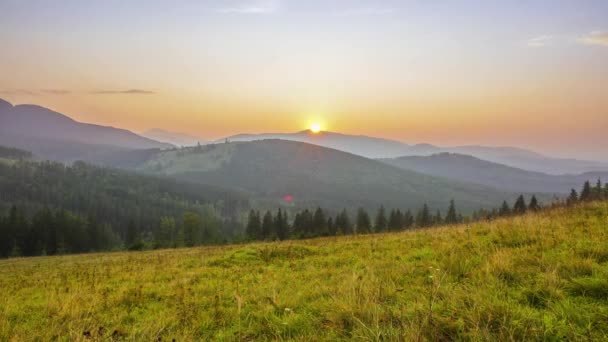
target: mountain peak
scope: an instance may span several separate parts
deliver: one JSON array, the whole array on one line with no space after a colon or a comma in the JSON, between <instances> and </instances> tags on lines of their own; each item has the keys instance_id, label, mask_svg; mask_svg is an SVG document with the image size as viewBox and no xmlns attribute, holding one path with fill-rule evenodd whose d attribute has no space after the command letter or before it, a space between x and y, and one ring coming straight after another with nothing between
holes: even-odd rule
<instances>
[{"instance_id":1,"label":"mountain peak","mask_svg":"<svg viewBox=\"0 0 608 342\"><path fill-rule=\"evenodd\" d=\"M0 111L2 110L9 109L13 107L13 105L7 101L0 99Z\"/></svg>"}]
</instances>

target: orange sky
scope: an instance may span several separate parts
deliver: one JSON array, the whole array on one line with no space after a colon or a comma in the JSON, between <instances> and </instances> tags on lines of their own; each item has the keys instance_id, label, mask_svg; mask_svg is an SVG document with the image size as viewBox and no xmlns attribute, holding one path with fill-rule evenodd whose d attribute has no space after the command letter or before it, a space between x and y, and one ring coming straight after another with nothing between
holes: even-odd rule
<instances>
[{"instance_id":1,"label":"orange sky","mask_svg":"<svg viewBox=\"0 0 608 342\"><path fill-rule=\"evenodd\" d=\"M355 1L349 7L318 1L228 1L220 8L217 2L183 2L179 6L153 0L143 8L117 1L83 3L71 0L56 6L27 0L1 3L0 40L4 46L0 61L0 97L15 103L34 103L49 107L81 121L121 127L139 132L156 127L212 139L237 133L290 132L307 128L313 120L321 122L325 130L385 137L412 143L508 145L530 148L555 155L608 159L608 97L604 88L608 83L608 34L604 33L608 10L605 2L542 1L527 5L474 5L462 0L447 4L391 1Z\"/></svg>"}]
</instances>

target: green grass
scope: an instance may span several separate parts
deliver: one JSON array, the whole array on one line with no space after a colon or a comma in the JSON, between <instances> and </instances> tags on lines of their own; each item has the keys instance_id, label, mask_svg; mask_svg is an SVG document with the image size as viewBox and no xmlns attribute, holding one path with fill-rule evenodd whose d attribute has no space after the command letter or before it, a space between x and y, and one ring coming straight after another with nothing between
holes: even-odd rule
<instances>
[{"instance_id":1,"label":"green grass","mask_svg":"<svg viewBox=\"0 0 608 342\"><path fill-rule=\"evenodd\" d=\"M540 214L476 224L401 233L216 247L125 253L115 253L0 260L0 340L136 340L141 341L164 340L344 340L606 340L608 336L608 203L593 203L571 209L556 209Z\"/></svg>"}]
</instances>

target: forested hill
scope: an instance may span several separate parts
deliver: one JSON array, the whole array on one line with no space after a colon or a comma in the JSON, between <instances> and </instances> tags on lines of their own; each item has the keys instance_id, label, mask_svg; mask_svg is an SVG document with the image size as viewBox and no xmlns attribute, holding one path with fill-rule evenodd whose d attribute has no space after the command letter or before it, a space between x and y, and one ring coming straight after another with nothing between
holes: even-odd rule
<instances>
[{"instance_id":1,"label":"forested hill","mask_svg":"<svg viewBox=\"0 0 608 342\"><path fill-rule=\"evenodd\" d=\"M117 234L123 235L127 225L131 222L144 232L153 230L159 223L161 217L168 216L178 218L188 211L202 214L210 207L217 213L217 217L224 219L232 218L249 207L247 194L208 185L195 184L166 178L142 175L125 171L93 166L78 161L71 166L53 162L16 161L12 163L0 163L0 211L5 212L14 204L26 214L32 214L46 207L50 209L65 209L76 214L94 218L97 222L111 225Z\"/></svg>"}]
</instances>

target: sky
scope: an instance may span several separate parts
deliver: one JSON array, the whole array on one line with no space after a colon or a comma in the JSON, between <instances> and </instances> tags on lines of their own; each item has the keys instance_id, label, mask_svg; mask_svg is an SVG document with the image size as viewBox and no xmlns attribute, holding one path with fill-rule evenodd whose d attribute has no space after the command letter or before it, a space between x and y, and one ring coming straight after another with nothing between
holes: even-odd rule
<instances>
[{"instance_id":1,"label":"sky","mask_svg":"<svg viewBox=\"0 0 608 342\"><path fill-rule=\"evenodd\" d=\"M564 0L467 1L463 0L343 0L339 1L313 0L124 1L114 0L0 0L0 97L16 104L34 103L62 112L80 121L126 128L137 132L156 127L212 139L238 133L293 132L308 128L312 123L320 123L324 130L384 137L411 143L430 143L440 145L478 144L496 146L505 145L529 148L552 155L608 160L608 9L608 1Z\"/></svg>"}]
</instances>

